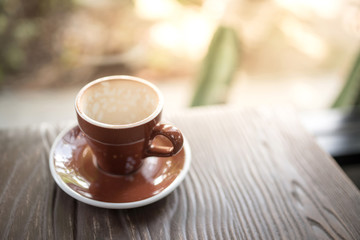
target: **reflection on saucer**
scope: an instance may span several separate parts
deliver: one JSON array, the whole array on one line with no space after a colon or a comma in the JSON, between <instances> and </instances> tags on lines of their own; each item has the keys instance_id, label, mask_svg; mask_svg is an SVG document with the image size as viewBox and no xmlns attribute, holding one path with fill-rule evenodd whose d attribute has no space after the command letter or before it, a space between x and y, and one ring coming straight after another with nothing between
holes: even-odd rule
<instances>
[{"instance_id":1,"label":"reflection on saucer","mask_svg":"<svg viewBox=\"0 0 360 240\"><path fill-rule=\"evenodd\" d=\"M185 147L175 156L165 158L151 157L146 158L141 168L134 173L129 175L114 175L106 173L97 166L95 157L87 144L83 135L77 126L76 126L59 135L58 139L54 143L50 157L50 166L54 178L60 187L66 192L79 200L83 197L90 200L94 200L102 202L119 204L126 203L131 203L151 198L160 194L171 185L178 178L184 178L190 164L189 147ZM66 188L69 188L77 194L73 196ZM179 185L181 180L177 180ZM186 170L183 169L186 164Z\"/></svg>"}]
</instances>

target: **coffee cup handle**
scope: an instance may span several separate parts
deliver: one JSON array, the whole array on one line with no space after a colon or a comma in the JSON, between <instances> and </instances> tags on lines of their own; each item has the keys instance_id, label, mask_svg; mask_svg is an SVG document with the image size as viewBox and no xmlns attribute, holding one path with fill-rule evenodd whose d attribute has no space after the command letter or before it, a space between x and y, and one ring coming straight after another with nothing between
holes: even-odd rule
<instances>
[{"instance_id":1,"label":"coffee cup handle","mask_svg":"<svg viewBox=\"0 0 360 240\"><path fill-rule=\"evenodd\" d=\"M167 124L157 124L153 129L150 136L146 152L145 151L146 156L168 157L172 156L176 154L180 151L183 146L183 136L181 132L175 127L171 125ZM154 139L157 135L161 135L167 138L171 142L173 146L172 148L161 146L156 146L152 143Z\"/></svg>"}]
</instances>

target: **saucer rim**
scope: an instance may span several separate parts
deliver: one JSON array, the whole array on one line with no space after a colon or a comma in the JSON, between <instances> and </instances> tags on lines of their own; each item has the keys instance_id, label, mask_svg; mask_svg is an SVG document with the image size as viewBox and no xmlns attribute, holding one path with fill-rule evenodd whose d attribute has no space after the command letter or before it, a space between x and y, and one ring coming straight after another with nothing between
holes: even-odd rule
<instances>
[{"instance_id":1,"label":"saucer rim","mask_svg":"<svg viewBox=\"0 0 360 240\"><path fill-rule=\"evenodd\" d=\"M73 124L61 131L55 139L52 145L49 155L49 166L51 174L57 185L66 193L77 200L92 206L103 208L112 209L127 209L141 207L155 202L165 197L175 190L180 184L183 181L189 170L191 162L191 149L189 144L185 136L183 136L184 140L183 147L185 151L185 155L184 164L180 174L176 177L172 183L159 193L155 195L145 199L137 201L121 203L114 203L101 201L88 198L80 194L69 187L61 178L57 173L55 169L54 162L54 155L56 147L61 139L71 130L79 125Z\"/></svg>"}]
</instances>

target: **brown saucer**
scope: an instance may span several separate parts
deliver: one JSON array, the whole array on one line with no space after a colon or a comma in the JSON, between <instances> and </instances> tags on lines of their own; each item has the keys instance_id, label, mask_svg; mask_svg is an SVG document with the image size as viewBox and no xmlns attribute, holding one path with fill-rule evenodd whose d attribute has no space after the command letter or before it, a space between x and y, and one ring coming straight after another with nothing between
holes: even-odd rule
<instances>
[{"instance_id":1,"label":"brown saucer","mask_svg":"<svg viewBox=\"0 0 360 240\"><path fill-rule=\"evenodd\" d=\"M55 141L50 154L50 168L54 178L57 183L65 192L79 200L89 204L101 207L114 208L126 208L142 206L158 200L164 196L154 198L154 196L161 195L167 195L180 184L186 173L190 165L190 150L188 144L175 156L163 158L155 157L146 158L142 167L133 174L120 176L109 174L99 169L96 163L96 159L88 145L83 135L78 126L75 126L59 135ZM158 138L156 144L167 145L166 140ZM115 203L115 205L108 205L105 203ZM139 203L137 204L126 204L126 203ZM162 193L165 189L166 194ZM125 203L125 206L120 204Z\"/></svg>"}]
</instances>

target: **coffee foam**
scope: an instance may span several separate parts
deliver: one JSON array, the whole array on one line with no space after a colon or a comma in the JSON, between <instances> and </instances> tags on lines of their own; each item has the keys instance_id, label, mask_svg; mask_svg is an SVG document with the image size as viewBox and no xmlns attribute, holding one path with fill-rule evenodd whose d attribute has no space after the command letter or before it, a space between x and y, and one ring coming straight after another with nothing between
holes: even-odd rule
<instances>
[{"instance_id":1,"label":"coffee foam","mask_svg":"<svg viewBox=\"0 0 360 240\"><path fill-rule=\"evenodd\" d=\"M93 85L86 89L80 98L77 104L80 111L92 119L98 122L115 125L122 125L134 123L142 120L148 117L155 111L159 101L159 98L156 92L151 87L140 82L118 79L120 80L114 80L104 81Z\"/></svg>"}]
</instances>

